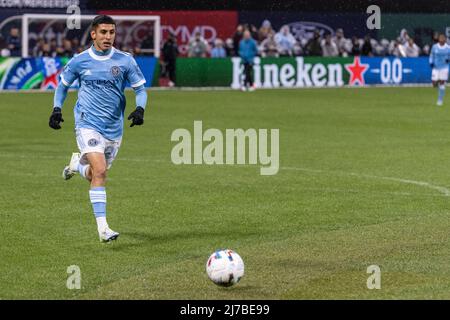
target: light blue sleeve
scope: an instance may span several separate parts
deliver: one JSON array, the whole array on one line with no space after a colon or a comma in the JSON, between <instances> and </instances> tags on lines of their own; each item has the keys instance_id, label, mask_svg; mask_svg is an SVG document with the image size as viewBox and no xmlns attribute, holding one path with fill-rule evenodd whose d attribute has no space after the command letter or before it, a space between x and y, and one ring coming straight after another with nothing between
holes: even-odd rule
<instances>
[{"instance_id":1,"label":"light blue sleeve","mask_svg":"<svg viewBox=\"0 0 450 320\"><path fill-rule=\"evenodd\" d=\"M146 81L137 63L134 58L130 56L129 66L127 74L127 79L130 83L131 87L136 88L146 83Z\"/></svg>"},{"instance_id":2,"label":"light blue sleeve","mask_svg":"<svg viewBox=\"0 0 450 320\"><path fill-rule=\"evenodd\" d=\"M77 61L74 56L67 64L64 68L62 73L60 75L60 81L64 86L69 87L79 76L77 64Z\"/></svg>"},{"instance_id":3,"label":"light blue sleeve","mask_svg":"<svg viewBox=\"0 0 450 320\"><path fill-rule=\"evenodd\" d=\"M74 56L67 64L64 68L62 73L60 75L60 80L54 94L54 107L62 108L64 102L67 96L67 93L70 86L78 77L77 65L77 61Z\"/></svg>"},{"instance_id":4,"label":"light blue sleeve","mask_svg":"<svg viewBox=\"0 0 450 320\"><path fill-rule=\"evenodd\" d=\"M55 91L54 98L54 102L53 107L58 107L62 109L63 104L67 96L67 94L69 87L65 86L62 82L60 82L57 87Z\"/></svg>"},{"instance_id":5,"label":"light blue sleeve","mask_svg":"<svg viewBox=\"0 0 450 320\"><path fill-rule=\"evenodd\" d=\"M141 107L144 109L146 108L147 100L147 93L144 85L140 85L140 86L133 88L135 92L136 96L136 107Z\"/></svg>"}]
</instances>

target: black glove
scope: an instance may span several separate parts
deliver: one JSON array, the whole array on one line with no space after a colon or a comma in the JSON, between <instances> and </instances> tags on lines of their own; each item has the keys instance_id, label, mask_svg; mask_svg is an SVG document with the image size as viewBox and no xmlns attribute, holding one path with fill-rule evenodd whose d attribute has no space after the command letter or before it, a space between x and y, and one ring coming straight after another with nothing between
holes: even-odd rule
<instances>
[{"instance_id":1,"label":"black glove","mask_svg":"<svg viewBox=\"0 0 450 320\"><path fill-rule=\"evenodd\" d=\"M142 125L144 122L144 110L143 108L138 106L135 111L134 111L129 115L128 120L132 120L130 127L132 127L135 125Z\"/></svg>"},{"instance_id":2,"label":"black glove","mask_svg":"<svg viewBox=\"0 0 450 320\"><path fill-rule=\"evenodd\" d=\"M54 129L57 130L57 129L61 129L60 122L64 122L64 120L62 117L61 108L57 107L54 107L53 111L49 119L49 126Z\"/></svg>"},{"instance_id":3,"label":"black glove","mask_svg":"<svg viewBox=\"0 0 450 320\"><path fill-rule=\"evenodd\" d=\"M430 63L430 66L433 70L434 67L434 63Z\"/></svg>"}]
</instances>

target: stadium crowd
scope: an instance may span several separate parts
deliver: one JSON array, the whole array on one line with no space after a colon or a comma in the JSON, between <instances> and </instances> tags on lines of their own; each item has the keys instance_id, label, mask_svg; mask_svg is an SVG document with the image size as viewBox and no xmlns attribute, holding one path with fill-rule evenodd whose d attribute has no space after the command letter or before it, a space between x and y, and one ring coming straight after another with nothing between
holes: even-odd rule
<instances>
[{"instance_id":1,"label":"stadium crowd","mask_svg":"<svg viewBox=\"0 0 450 320\"><path fill-rule=\"evenodd\" d=\"M409 35L406 29L402 30L397 38L392 40L384 39L379 40L372 38L368 34L363 38L358 38L354 36L351 38L346 38L342 28L337 29L334 35L329 33L325 34L321 34L319 30L314 31L312 37L297 38L292 34L288 25L283 25L277 33L272 27L270 21L265 20L259 29L252 25L238 25L233 36L224 41L220 39L215 39L214 43L208 43L198 34L190 41L189 47L188 56L195 57L224 57L237 56L238 54L235 48L239 48L239 43L243 36L244 30L249 29L253 39L257 41L258 45L258 52L261 57L317 56L331 57L344 56L342 57L359 55L366 56L387 56L410 57L417 57L421 55L429 55L432 44L437 42L438 33L433 34L433 43L425 44L420 46L416 42L414 38Z\"/></svg>"},{"instance_id":2,"label":"stadium crowd","mask_svg":"<svg viewBox=\"0 0 450 320\"><path fill-rule=\"evenodd\" d=\"M91 45L81 45L79 38L75 37L67 38L63 39L59 38L59 42L56 37L50 39L42 37L30 40L30 55L34 57L71 57L87 49ZM5 38L0 35L0 57L21 57L22 46L20 32L18 27L12 27L9 32L8 36ZM153 37L149 35L140 45L132 48L125 46L120 46L121 51L129 52L135 55L142 55L148 53L145 49L149 49L153 48Z\"/></svg>"},{"instance_id":3,"label":"stadium crowd","mask_svg":"<svg viewBox=\"0 0 450 320\"><path fill-rule=\"evenodd\" d=\"M258 44L258 54L262 57L316 56L332 57L343 56L383 56L416 57L422 55L428 55L433 43L422 44L409 35L406 29L402 30L397 38L392 40L384 39L377 40L367 35L363 38L346 38L343 29L337 29L334 35L330 34L323 34L316 29L310 37L296 38L287 25L282 26L278 32L272 28L271 22L265 19L259 29L253 25L239 24L231 37L224 40L217 38L209 44L197 31L188 43L187 56L192 57L206 57L217 58L237 56L239 43L243 36L244 30L250 30L252 37ZM32 57L48 57L65 56L69 57L86 49L77 38L65 39L57 43L56 39L47 40L43 38L39 38L30 45ZM6 38L0 38L0 56L21 56L21 45L19 28L13 27ZM146 53L145 48L152 48L152 38L148 37L143 43L133 48L122 46L118 48L138 56ZM437 42L437 32L433 37L433 42Z\"/></svg>"}]
</instances>

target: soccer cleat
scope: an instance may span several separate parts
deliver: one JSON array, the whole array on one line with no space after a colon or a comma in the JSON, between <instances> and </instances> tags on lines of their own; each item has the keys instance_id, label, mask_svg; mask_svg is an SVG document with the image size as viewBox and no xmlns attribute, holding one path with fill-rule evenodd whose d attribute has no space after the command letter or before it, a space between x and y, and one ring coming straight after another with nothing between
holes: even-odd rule
<instances>
[{"instance_id":1,"label":"soccer cleat","mask_svg":"<svg viewBox=\"0 0 450 320\"><path fill-rule=\"evenodd\" d=\"M106 227L103 232L99 232L99 237L101 242L109 242L115 240L119 237L119 233L112 230L108 227Z\"/></svg>"},{"instance_id":2,"label":"soccer cleat","mask_svg":"<svg viewBox=\"0 0 450 320\"><path fill-rule=\"evenodd\" d=\"M245 92L246 90L247 92L247 87L246 86L242 86L241 89L241 91Z\"/></svg>"},{"instance_id":3,"label":"soccer cleat","mask_svg":"<svg viewBox=\"0 0 450 320\"><path fill-rule=\"evenodd\" d=\"M69 180L71 178L76 174L70 170L68 165L63 169L62 176L64 180Z\"/></svg>"},{"instance_id":4,"label":"soccer cleat","mask_svg":"<svg viewBox=\"0 0 450 320\"><path fill-rule=\"evenodd\" d=\"M437 106L442 106L443 105L443 101L438 100L437 102Z\"/></svg>"},{"instance_id":5,"label":"soccer cleat","mask_svg":"<svg viewBox=\"0 0 450 320\"><path fill-rule=\"evenodd\" d=\"M62 177L65 179L63 180L68 180L74 176L78 170L78 166L80 159L80 153L73 153L70 161L69 165L64 168L63 170Z\"/></svg>"},{"instance_id":6,"label":"soccer cleat","mask_svg":"<svg viewBox=\"0 0 450 320\"><path fill-rule=\"evenodd\" d=\"M250 86L248 89L248 91L252 92L255 91L256 87L253 85L254 86Z\"/></svg>"}]
</instances>

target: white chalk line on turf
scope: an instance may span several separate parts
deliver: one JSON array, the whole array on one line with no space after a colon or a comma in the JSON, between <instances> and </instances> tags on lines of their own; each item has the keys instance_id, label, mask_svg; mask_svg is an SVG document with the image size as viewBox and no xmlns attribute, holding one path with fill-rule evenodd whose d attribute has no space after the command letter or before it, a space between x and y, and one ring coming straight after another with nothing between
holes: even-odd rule
<instances>
[{"instance_id":1,"label":"white chalk line on turf","mask_svg":"<svg viewBox=\"0 0 450 320\"><path fill-rule=\"evenodd\" d=\"M291 170L308 172L317 173L322 173L343 175L352 176L363 178L383 180L392 181L406 184L410 184L419 186L439 191L441 193L446 196L450 196L450 190L444 187L432 184L428 182L422 181L392 177L380 176L364 174L360 174L351 172L337 171L331 171L325 170L313 169L294 167L282 167L279 169L286 170Z\"/></svg>"},{"instance_id":2,"label":"white chalk line on turf","mask_svg":"<svg viewBox=\"0 0 450 320\"><path fill-rule=\"evenodd\" d=\"M321 173L334 174L352 176L363 178L383 180L398 182L400 183L416 185L438 191L445 196L450 196L450 190L447 188L429 183L429 182L407 179L392 177L380 176L340 171L336 171L315 169L295 167L281 167L280 170L288 170L301 171L315 173ZM160 159L131 158L120 158L120 157L115 160L130 162L146 162L163 163L167 161ZM0 157L9 158L30 159L30 155L16 154L0 154ZM68 159L68 156L44 155L40 155L38 156L34 155L33 158L50 159Z\"/></svg>"}]
</instances>

